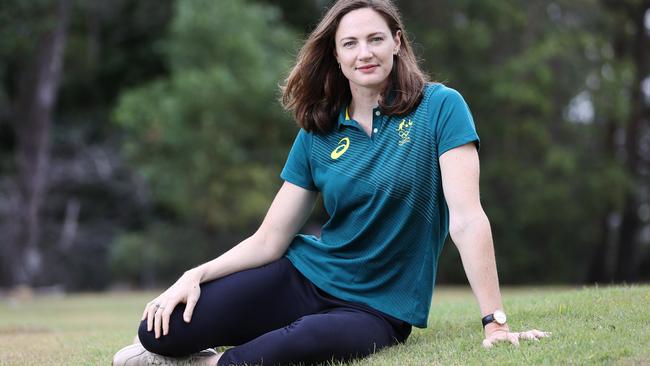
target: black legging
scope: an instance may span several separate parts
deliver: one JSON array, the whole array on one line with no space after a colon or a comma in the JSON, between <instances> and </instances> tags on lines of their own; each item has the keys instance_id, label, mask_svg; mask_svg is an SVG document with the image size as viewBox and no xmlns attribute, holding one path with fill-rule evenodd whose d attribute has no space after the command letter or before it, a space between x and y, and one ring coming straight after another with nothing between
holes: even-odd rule
<instances>
[{"instance_id":1,"label":"black legging","mask_svg":"<svg viewBox=\"0 0 650 366\"><path fill-rule=\"evenodd\" d=\"M295 268L288 259L283 258L261 267L239 272L201 285L201 294L190 323L185 323L182 318L185 304L178 305L171 315L168 335L155 339L153 332L148 332L146 320L140 323L139 337L145 349L158 354L176 357L188 355L207 348L222 346L237 346L227 350L219 361L218 365L269 365L299 363L307 364L364 357L384 347L405 341L411 332L411 325L366 306L340 300L318 289Z\"/></svg>"}]
</instances>

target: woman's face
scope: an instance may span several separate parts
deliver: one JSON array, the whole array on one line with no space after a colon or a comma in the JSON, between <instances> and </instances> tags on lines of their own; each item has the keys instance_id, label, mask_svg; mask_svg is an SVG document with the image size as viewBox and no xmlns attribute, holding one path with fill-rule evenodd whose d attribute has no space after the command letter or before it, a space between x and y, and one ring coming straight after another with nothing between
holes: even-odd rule
<instances>
[{"instance_id":1,"label":"woman's face","mask_svg":"<svg viewBox=\"0 0 650 366\"><path fill-rule=\"evenodd\" d=\"M364 88L381 89L391 73L393 65L393 57L399 50L401 33L399 29L393 37L387 23L379 13L369 8L364 8L352 11L343 16L340 22L335 35L335 55L342 72L350 82L352 87L356 85Z\"/></svg>"}]
</instances>

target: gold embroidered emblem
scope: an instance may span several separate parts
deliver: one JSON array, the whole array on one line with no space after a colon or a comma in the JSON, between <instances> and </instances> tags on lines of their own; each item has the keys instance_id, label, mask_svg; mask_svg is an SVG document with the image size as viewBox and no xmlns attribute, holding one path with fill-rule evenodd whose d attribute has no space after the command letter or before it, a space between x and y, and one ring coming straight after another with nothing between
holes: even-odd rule
<instances>
[{"instance_id":1,"label":"gold embroidered emblem","mask_svg":"<svg viewBox=\"0 0 650 366\"><path fill-rule=\"evenodd\" d=\"M410 118L407 122L407 120L403 119L396 130L400 138L399 142L398 143L400 146L405 144L411 141L410 136L409 138L410 129L413 124L412 120Z\"/></svg>"}]
</instances>

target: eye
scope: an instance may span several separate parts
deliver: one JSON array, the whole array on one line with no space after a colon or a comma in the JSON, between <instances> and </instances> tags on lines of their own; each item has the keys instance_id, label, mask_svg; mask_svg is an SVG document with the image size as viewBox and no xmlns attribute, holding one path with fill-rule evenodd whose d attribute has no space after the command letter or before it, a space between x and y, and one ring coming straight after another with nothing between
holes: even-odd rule
<instances>
[{"instance_id":1,"label":"eye","mask_svg":"<svg viewBox=\"0 0 650 366\"><path fill-rule=\"evenodd\" d=\"M349 47L353 46L355 42L353 41L347 41L343 43L343 47L349 48Z\"/></svg>"},{"instance_id":2,"label":"eye","mask_svg":"<svg viewBox=\"0 0 650 366\"><path fill-rule=\"evenodd\" d=\"M371 42L375 43L379 43L379 42L383 41L383 37L373 37L372 39L371 37Z\"/></svg>"}]
</instances>

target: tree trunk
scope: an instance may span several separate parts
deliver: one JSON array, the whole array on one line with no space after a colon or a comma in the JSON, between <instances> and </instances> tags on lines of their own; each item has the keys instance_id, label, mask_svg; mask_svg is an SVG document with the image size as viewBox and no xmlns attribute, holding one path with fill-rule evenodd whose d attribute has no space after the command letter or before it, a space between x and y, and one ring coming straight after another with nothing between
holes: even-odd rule
<instances>
[{"instance_id":1,"label":"tree trunk","mask_svg":"<svg viewBox=\"0 0 650 366\"><path fill-rule=\"evenodd\" d=\"M586 283L604 283L613 282L617 255L618 251L618 236L620 224L613 227L611 218L616 216L620 217L619 208L608 205L602 214L599 221L599 226L601 230L600 241L595 244L586 278ZM617 160L615 137L617 130L617 121L611 116L606 118L605 123L602 129L604 135L602 142L603 160L608 163ZM623 59L627 57L626 48L626 44L629 36L621 29L621 25L617 23L617 27L611 29L610 44L617 59ZM626 9L618 9L622 6L626 6L626 4L616 2L612 3L611 0L602 0L605 7L605 11L617 10L626 13Z\"/></svg>"},{"instance_id":2,"label":"tree trunk","mask_svg":"<svg viewBox=\"0 0 650 366\"><path fill-rule=\"evenodd\" d=\"M626 194L619 236L619 242L616 266L615 281L621 281L632 282L638 280L640 247L639 234L642 223L638 214L639 208L641 203L640 196L641 181L640 150L639 142L643 124L649 122L644 120L644 102L642 96L642 82L647 76L649 71L647 54L648 50L648 38L645 27L644 20L646 11L650 8L650 1L644 1L634 8L627 14L634 24L634 33L631 51L632 60L635 70L635 76L632 86L630 102L630 117L627 125L625 145L626 157L625 165L637 187Z\"/></svg>"},{"instance_id":3,"label":"tree trunk","mask_svg":"<svg viewBox=\"0 0 650 366\"><path fill-rule=\"evenodd\" d=\"M39 245L40 231L39 212L43 201L46 188L50 148L50 133L54 108L58 92L71 5L70 0L59 0L57 4L56 15L52 30L46 32L37 44L35 58L21 72L15 104L13 123L16 134L16 164L17 170L16 183L18 194L9 244L13 254L10 259L12 280L13 284L33 284L41 266L42 258Z\"/></svg>"}]
</instances>

